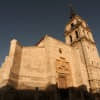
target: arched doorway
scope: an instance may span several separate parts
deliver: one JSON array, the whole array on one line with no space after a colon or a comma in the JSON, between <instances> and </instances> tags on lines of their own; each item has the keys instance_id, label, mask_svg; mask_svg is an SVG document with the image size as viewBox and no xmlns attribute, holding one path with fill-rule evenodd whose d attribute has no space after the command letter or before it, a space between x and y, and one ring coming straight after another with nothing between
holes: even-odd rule
<instances>
[{"instance_id":1,"label":"arched doorway","mask_svg":"<svg viewBox=\"0 0 100 100\"><path fill-rule=\"evenodd\" d=\"M60 88L65 89L67 86L67 81L66 74L62 73L58 73L58 77L57 82L58 88Z\"/></svg>"},{"instance_id":2,"label":"arched doorway","mask_svg":"<svg viewBox=\"0 0 100 100\"><path fill-rule=\"evenodd\" d=\"M69 62L67 62L65 58L61 57L58 59L56 59L56 73L57 87L60 88L64 89L68 88L68 86L70 85L69 82L70 84L69 80L70 81L69 79L71 79L71 74L70 69Z\"/></svg>"}]
</instances>

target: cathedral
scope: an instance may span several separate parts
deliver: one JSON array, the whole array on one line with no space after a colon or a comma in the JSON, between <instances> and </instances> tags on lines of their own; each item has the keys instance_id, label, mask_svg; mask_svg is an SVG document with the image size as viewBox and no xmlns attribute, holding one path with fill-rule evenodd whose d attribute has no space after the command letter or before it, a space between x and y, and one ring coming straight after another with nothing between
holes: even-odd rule
<instances>
[{"instance_id":1,"label":"cathedral","mask_svg":"<svg viewBox=\"0 0 100 100\"><path fill-rule=\"evenodd\" d=\"M100 100L100 99L99 97L95 99L96 96L94 96L100 92L100 59L97 48L96 49L96 44L93 37L92 32L85 20L81 18L78 14L71 10L69 21L65 27L64 33L65 41L66 42L63 42L54 38L50 36L46 35L35 45L29 46L24 46L19 43L16 39L11 40L10 48L8 56L6 56L5 60L1 66L0 69L0 100Z\"/></svg>"}]
</instances>

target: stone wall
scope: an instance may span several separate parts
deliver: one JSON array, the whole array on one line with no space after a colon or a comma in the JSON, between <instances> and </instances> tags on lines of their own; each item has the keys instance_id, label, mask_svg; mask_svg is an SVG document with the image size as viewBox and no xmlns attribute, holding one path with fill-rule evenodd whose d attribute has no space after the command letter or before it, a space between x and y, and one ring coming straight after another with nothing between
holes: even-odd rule
<instances>
[{"instance_id":1,"label":"stone wall","mask_svg":"<svg viewBox=\"0 0 100 100\"><path fill-rule=\"evenodd\" d=\"M67 45L62 42L61 42L58 40L54 39L51 37L47 37L47 39L45 43L47 45L46 47L48 48L46 48L48 56L49 56L49 63L50 63L48 67L50 68L47 68L50 73L50 69L54 78L55 78L56 74L55 71L56 73L56 66L55 68L56 64L56 59L62 58L61 57L66 59L66 63L67 62L69 63L69 67L70 71L69 76L70 76L72 77L68 80L69 82L69 87L72 86L76 86L74 87L81 85L86 85L88 89L89 87L87 73L83 73L84 69L82 69L82 66L84 66L84 63L83 65L80 59L80 56L76 50L70 46ZM61 54L59 50L61 50L62 53ZM52 75L49 73L48 73L48 74Z\"/></svg>"},{"instance_id":2,"label":"stone wall","mask_svg":"<svg viewBox=\"0 0 100 100\"><path fill-rule=\"evenodd\" d=\"M88 74L84 73L84 69L82 69L82 66L84 66L81 61L80 56L78 51L70 46L69 46L64 43L49 36L46 36L38 45L34 46L21 46L18 42L17 40L13 40L11 43L9 54L6 61L5 60L4 64L1 69L4 71L0 74L3 78L1 79L1 83L5 81L6 80L6 84L12 85L14 87L18 89L33 89L37 87L44 89L49 85L54 85L58 84L58 79L59 73L57 73L57 66L59 67L64 67L66 71L64 73L66 76L67 80L67 88L72 87L76 87L82 85L84 85L88 87L89 88L88 82L87 75ZM6 76L6 79L3 79L4 77L2 75ZM61 65L59 64L57 65L57 63L62 63ZM61 71L60 74L62 73ZM57 61L58 59L58 62Z\"/></svg>"},{"instance_id":3,"label":"stone wall","mask_svg":"<svg viewBox=\"0 0 100 100\"><path fill-rule=\"evenodd\" d=\"M26 85L27 88L44 87L48 84L47 73L46 67L48 66L47 63L47 59L45 51L45 48L41 48L34 46L32 47L23 47L22 53L21 64L20 70L19 73L19 88L22 88Z\"/></svg>"}]
</instances>

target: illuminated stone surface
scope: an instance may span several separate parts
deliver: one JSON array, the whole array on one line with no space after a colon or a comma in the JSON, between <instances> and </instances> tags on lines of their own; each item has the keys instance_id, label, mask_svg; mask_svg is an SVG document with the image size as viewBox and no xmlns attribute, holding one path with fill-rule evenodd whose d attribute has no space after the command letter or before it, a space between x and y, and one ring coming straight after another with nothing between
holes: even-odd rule
<instances>
[{"instance_id":1,"label":"illuminated stone surface","mask_svg":"<svg viewBox=\"0 0 100 100\"><path fill-rule=\"evenodd\" d=\"M68 24L66 25L65 30L65 40L66 42L64 43L52 37L47 35L43 37L40 41L40 42L33 46L22 46L16 39L12 39L10 47L9 54L6 58L0 69L0 84L1 90L6 88L7 92L10 89L5 86L8 86L13 87L14 91L23 91L24 95L25 95L25 91L31 91L30 93L31 96L31 92L34 94L32 91L36 92L37 94L36 89L40 89L37 92L41 94L39 91L45 91L44 96L50 86L54 86L57 88L55 89L53 88L51 93L54 99L59 93L64 94L60 92L58 93L59 89L66 90L67 89L71 90L70 89L74 88L76 92L76 90L78 90L78 94L80 93L79 97L80 95L82 98L81 92L79 92L81 88L79 87L84 86L88 94L88 92L97 93L100 89L100 59L96 46L95 42L93 38L92 33L90 29L86 23L80 16L76 15L70 19L70 20ZM72 93L71 91L69 95L65 91L67 97L67 94L69 99L71 97ZM17 95L16 92L13 92L15 96L14 97ZM33 96L36 100L38 100L37 97Z\"/></svg>"}]
</instances>

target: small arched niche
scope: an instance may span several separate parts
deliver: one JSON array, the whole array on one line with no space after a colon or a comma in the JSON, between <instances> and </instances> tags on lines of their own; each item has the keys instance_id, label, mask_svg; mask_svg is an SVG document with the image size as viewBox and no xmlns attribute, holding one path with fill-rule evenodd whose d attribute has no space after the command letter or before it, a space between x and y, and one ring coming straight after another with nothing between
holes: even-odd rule
<instances>
[{"instance_id":1,"label":"small arched niche","mask_svg":"<svg viewBox=\"0 0 100 100\"><path fill-rule=\"evenodd\" d=\"M69 39L70 37L70 41L72 44L72 36L70 34Z\"/></svg>"},{"instance_id":2,"label":"small arched niche","mask_svg":"<svg viewBox=\"0 0 100 100\"><path fill-rule=\"evenodd\" d=\"M76 38L78 39L79 37L78 31L75 31Z\"/></svg>"}]
</instances>

